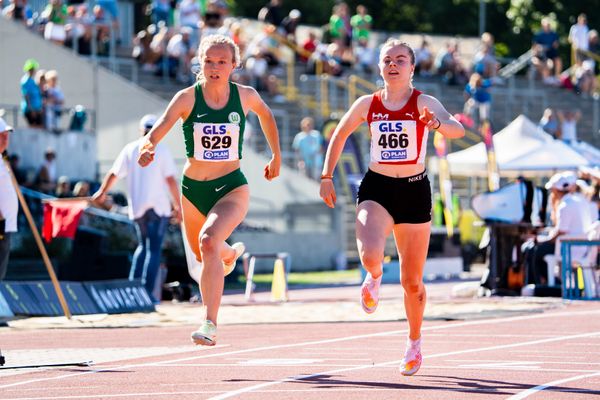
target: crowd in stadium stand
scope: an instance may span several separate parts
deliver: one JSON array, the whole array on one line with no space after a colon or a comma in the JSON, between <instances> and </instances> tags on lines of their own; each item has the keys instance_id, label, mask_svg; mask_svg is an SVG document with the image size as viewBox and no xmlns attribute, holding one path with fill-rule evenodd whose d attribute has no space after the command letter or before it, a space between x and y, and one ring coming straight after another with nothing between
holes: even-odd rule
<instances>
[{"instance_id":1,"label":"crowd in stadium stand","mask_svg":"<svg viewBox=\"0 0 600 400\"><path fill-rule=\"evenodd\" d=\"M194 80L190 72L200 38L213 33L221 33L232 37L242 50L247 73L237 75L243 81L256 83L263 89L275 94L275 81L283 61L278 44L283 40L298 48L301 54L297 59L306 63L307 73L317 72L317 62L321 62L322 72L335 76L342 76L352 73L374 74L377 69L378 46L371 38L373 20L365 6L359 5L353 14L345 2L337 2L326 25L311 30L307 37L298 43L296 29L303 18L296 8L287 13L282 6L282 0L270 0L256 16L266 26L260 34L245 31L239 20L231 16L226 2L222 0L180 0L176 2L168 0L150 0L145 11L152 23L135 35L132 55L145 71L150 71L160 75L164 73L186 84ZM118 11L116 0L96 0L89 2L78 0L51 0L40 14L33 13L26 0L3 0L3 15L18 20L37 30L48 40L74 48L81 54L91 54L93 39L98 55L108 54L111 43L118 43ZM568 41L573 48L574 59L570 69L562 70L566 63L560 56L558 49L560 39L550 17L542 18L540 31L535 33L532 46L533 54L532 62L540 78L545 84L565 87L589 97L598 91L597 82L594 77L598 70L596 63L586 52L600 54L597 31L588 29L586 16L582 13L569 31ZM472 80L470 74L477 73L492 85L502 83L497 75L500 65L495 55L494 37L484 32L477 52L468 66L460 56L458 41L450 41L435 54L428 39L424 37L420 46L415 49L418 75L426 77L436 75L449 85L465 85ZM89 11L89 4L94 4L93 9Z\"/></svg>"},{"instance_id":2,"label":"crowd in stadium stand","mask_svg":"<svg viewBox=\"0 0 600 400\"><path fill-rule=\"evenodd\" d=\"M192 84L195 78L197 48L201 38L214 33L231 36L242 52L242 65L232 77L238 82L251 85L266 93L273 102L286 101L278 86L285 73L285 63L289 61L290 48L296 51L295 60L304 73L313 74L320 72L337 77L358 74L371 78L376 75L379 47L372 35L373 19L364 5L358 5L353 13L345 2L336 2L328 22L321 27L309 27L299 39L297 29L302 20L302 13L295 9L288 12L282 7L282 0L269 0L257 14L259 28L250 29L242 20L232 16L225 0L149 0L145 9L150 24L133 37L131 54L144 73L170 77L180 84ZM95 51L100 55L109 54L110 45L118 46L119 18L116 0L95 0L91 2L76 0L51 0L39 14L33 12L25 0L4 0L2 14L7 18L18 20L50 41L73 48L81 54L88 55ZM460 54L459 40L449 40L440 49L433 49L429 38L423 36L420 45L415 48L416 76L464 87L465 104L463 112L473 118L490 119L491 86L504 84L498 74L501 64L495 53L494 37L487 32L481 36L479 46L469 65ZM586 16L582 13L569 31L568 39L574 56L570 68L564 69L569 60L562 60L559 51L560 38L550 17L541 19L541 29L533 35L531 70L544 84L567 88L585 97L598 96L598 65L589 53L600 54L597 30L588 29ZM31 126L59 132L64 97L57 83L57 72L38 70L27 71L22 84L24 93L34 93L34 102L22 106L23 114ZM568 142L576 139L577 110L546 111L540 122L549 133ZM305 120L294 149L300 154L306 154L304 142L312 140ZM302 158L298 163L308 176L314 176L313 162ZM37 104L37 91L42 100ZM556 123L556 129L547 127Z\"/></svg>"}]
</instances>

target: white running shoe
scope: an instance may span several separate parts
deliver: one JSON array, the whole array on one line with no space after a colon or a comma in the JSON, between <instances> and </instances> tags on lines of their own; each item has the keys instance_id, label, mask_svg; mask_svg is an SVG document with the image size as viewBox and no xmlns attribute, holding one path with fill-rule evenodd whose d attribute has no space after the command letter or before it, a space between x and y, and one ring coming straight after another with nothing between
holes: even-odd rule
<instances>
[{"instance_id":1,"label":"white running shoe","mask_svg":"<svg viewBox=\"0 0 600 400\"><path fill-rule=\"evenodd\" d=\"M224 273L224 277L230 274L234 269L236 265L236 262L239 257L244 254L245 250L245 245L241 242L236 242L231 246L235 251L235 256L233 260L229 263L227 263L223 262Z\"/></svg>"},{"instance_id":2,"label":"white running shoe","mask_svg":"<svg viewBox=\"0 0 600 400\"><path fill-rule=\"evenodd\" d=\"M191 337L193 343L197 345L214 346L216 343L216 327L213 322L209 320L205 320L197 331L192 332Z\"/></svg>"},{"instance_id":3,"label":"white running shoe","mask_svg":"<svg viewBox=\"0 0 600 400\"><path fill-rule=\"evenodd\" d=\"M422 363L422 357L420 343L420 339L418 345L414 345L407 344L407 348L403 359L400 366L400 371L402 375L407 376L411 376L417 373Z\"/></svg>"},{"instance_id":4,"label":"white running shoe","mask_svg":"<svg viewBox=\"0 0 600 400\"><path fill-rule=\"evenodd\" d=\"M382 275L377 279L373 279L370 273L367 274L361 288L361 305L364 311L369 314L375 312L378 305L379 299L379 289L382 279Z\"/></svg>"}]
</instances>

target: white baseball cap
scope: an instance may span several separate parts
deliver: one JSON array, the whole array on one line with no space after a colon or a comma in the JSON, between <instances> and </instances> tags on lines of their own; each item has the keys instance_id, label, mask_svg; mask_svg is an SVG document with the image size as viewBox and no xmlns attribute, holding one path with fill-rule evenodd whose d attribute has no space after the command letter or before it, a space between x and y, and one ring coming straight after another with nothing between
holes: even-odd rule
<instances>
[{"instance_id":1,"label":"white baseball cap","mask_svg":"<svg viewBox=\"0 0 600 400\"><path fill-rule=\"evenodd\" d=\"M2 132L9 131L13 131L13 127L7 124L4 119L0 117L0 133Z\"/></svg>"},{"instance_id":2,"label":"white baseball cap","mask_svg":"<svg viewBox=\"0 0 600 400\"><path fill-rule=\"evenodd\" d=\"M156 115L152 114L145 114L140 120L140 121L139 125L140 129L147 129L147 130L151 129L154 125L156 123L157 119Z\"/></svg>"},{"instance_id":3,"label":"white baseball cap","mask_svg":"<svg viewBox=\"0 0 600 400\"><path fill-rule=\"evenodd\" d=\"M575 185L578 178L576 174L574 172L570 171L566 171L562 173L562 174L566 181L569 185Z\"/></svg>"},{"instance_id":4,"label":"white baseball cap","mask_svg":"<svg viewBox=\"0 0 600 400\"><path fill-rule=\"evenodd\" d=\"M569 175L562 173L557 173L551 177L549 181L546 183L545 188L549 190L550 189L555 189L561 191L567 191L571 186L575 184L576 180L576 176L573 180Z\"/></svg>"}]
</instances>

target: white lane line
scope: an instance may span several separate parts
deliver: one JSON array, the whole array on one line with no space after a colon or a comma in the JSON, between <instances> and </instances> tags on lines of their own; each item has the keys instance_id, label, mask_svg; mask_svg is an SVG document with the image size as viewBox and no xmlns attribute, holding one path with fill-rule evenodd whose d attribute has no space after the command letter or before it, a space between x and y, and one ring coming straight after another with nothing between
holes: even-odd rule
<instances>
[{"instance_id":1,"label":"white lane line","mask_svg":"<svg viewBox=\"0 0 600 400\"><path fill-rule=\"evenodd\" d=\"M0 389L4 388L24 385L97 373L151 365L165 365L171 363L226 356L249 353L254 352L287 348L292 348L340 342L352 340L383 336L402 333L406 334L408 329L359 335L330 339L278 345L260 347L220 353L215 353L207 355L182 358L171 360L134 364L127 364L117 367L99 369L49 377L31 379L4 385L0 385ZM559 312L501 318L476 320L459 323L454 323L442 325L437 325L422 328L423 331L432 331L459 328L467 326L480 325L491 325L537 319L541 319L559 317L571 317L575 316L600 314L600 310L585 310L581 311Z\"/></svg>"},{"instance_id":2,"label":"white lane line","mask_svg":"<svg viewBox=\"0 0 600 400\"><path fill-rule=\"evenodd\" d=\"M597 372L585 374L553 381L531 388L517 394L508 398L507 400L520 400L542 391L547 388L559 385L565 383L583 379L598 376L600 376L600 371Z\"/></svg>"},{"instance_id":3,"label":"white lane line","mask_svg":"<svg viewBox=\"0 0 600 400\"><path fill-rule=\"evenodd\" d=\"M214 390L201 390L197 391L158 392L146 393L109 394L85 395L71 395L47 397L9 398L4 398L1 400L55 400L78 399L118 398L154 396L169 396L169 398L173 398L179 395L196 395L209 394L219 392ZM304 393L331 392L330 388L315 388L306 389L286 389L255 391L259 393L270 395L290 393ZM398 392L398 388L358 387L353 387L349 388L335 388L336 392L356 392L363 391L371 393L375 391L384 392L382 391ZM488 388L474 388L472 387L467 389L463 388L445 388L446 391L462 393L466 391L478 393L486 393L497 394L497 390Z\"/></svg>"},{"instance_id":4,"label":"white lane line","mask_svg":"<svg viewBox=\"0 0 600 400\"><path fill-rule=\"evenodd\" d=\"M218 396L211 397L209 400L223 400L259 389L288 382L296 381L300 381L320 376L336 374L343 372L355 371L365 369L391 365L400 363L401 359L375 364L365 365L354 367L331 370L307 375L301 375L285 378L279 380L267 382L224 393ZM600 335L600 331L583 334L564 336L553 338L530 341L525 342L501 345L454 351L444 353L440 353L422 357L425 359L437 358L452 355L463 354L494 350L499 350L509 348L534 345L559 341L575 339Z\"/></svg>"},{"instance_id":5,"label":"white lane line","mask_svg":"<svg viewBox=\"0 0 600 400\"><path fill-rule=\"evenodd\" d=\"M596 365L600 366L600 362L584 362L562 361L549 361L527 360L521 360L519 361L525 363L525 362L545 364L560 364L583 365ZM494 359L487 360L485 359L456 359L452 360L446 360L446 362L460 363L465 362L472 362L480 363L490 362L488 363L502 362L502 360Z\"/></svg>"},{"instance_id":6,"label":"white lane line","mask_svg":"<svg viewBox=\"0 0 600 400\"><path fill-rule=\"evenodd\" d=\"M536 338L545 337L556 337L558 333L538 334L498 334L494 333L494 338L498 337L505 338L523 338L532 337ZM453 337L481 337L488 338L491 336L488 334L477 334L461 333L453 334ZM443 333L432 333L428 334L428 338L433 337L447 337L447 334Z\"/></svg>"},{"instance_id":7,"label":"white lane line","mask_svg":"<svg viewBox=\"0 0 600 400\"><path fill-rule=\"evenodd\" d=\"M407 334L407 330L381 332L369 334L348 336L339 338L288 344L268 346L233 351L221 353L216 353L200 356L195 356L156 362L134 364L130 364L114 367L98 369L51 377L40 378L27 380L4 385L0 385L0 389L4 388L17 386L46 381L62 379L101 372L105 372L129 368L151 366L161 365L201 359L212 358L270 350L276 350L284 348L288 348L301 347L307 345L312 346L312 345L333 343L337 342L383 336L394 333L402 332ZM442 325L437 328L442 328Z\"/></svg>"}]
</instances>

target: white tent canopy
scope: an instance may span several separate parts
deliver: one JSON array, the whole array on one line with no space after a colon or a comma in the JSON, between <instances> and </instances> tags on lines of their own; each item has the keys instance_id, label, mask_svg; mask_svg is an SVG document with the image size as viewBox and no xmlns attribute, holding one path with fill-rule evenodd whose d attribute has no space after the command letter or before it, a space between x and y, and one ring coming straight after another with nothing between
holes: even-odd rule
<instances>
[{"instance_id":1,"label":"white tent canopy","mask_svg":"<svg viewBox=\"0 0 600 400\"><path fill-rule=\"evenodd\" d=\"M591 166L600 166L600 150L597 148L583 141L580 141L570 145L572 148L587 159Z\"/></svg>"},{"instance_id":2,"label":"white tent canopy","mask_svg":"<svg viewBox=\"0 0 600 400\"><path fill-rule=\"evenodd\" d=\"M586 166L590 164L585 158L562 141L555 140L523 115L520 115L506 127L494 135L494 146L499 170L501 175L509 175L547 174L555 170L576 169L581 166ZM466 149L448 154L447 157L452 175L483 176L487 174L487 157L484 143L479 143ZM429 169L438 170L435 162Z\"/></svg>"}]
</instances>

